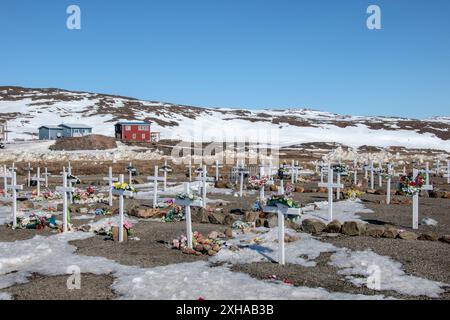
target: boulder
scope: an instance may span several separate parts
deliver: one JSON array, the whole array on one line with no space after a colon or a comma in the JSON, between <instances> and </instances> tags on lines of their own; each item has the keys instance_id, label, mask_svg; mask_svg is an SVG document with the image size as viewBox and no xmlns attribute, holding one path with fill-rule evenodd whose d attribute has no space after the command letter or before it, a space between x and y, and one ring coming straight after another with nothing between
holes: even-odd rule
<instances>
[{"instance_id":1,"label":"boulder","mask_svg":"<svg viewBox=\"0 0 450 320\"><path fill-rule=\"evenodd\" d=\"M322 187L318 189L317 192L320 193L326 193L329 191L327 190L329 189Z\"/></svg>"},{"instance_id":2,"label":"boulder","mask_svg":"<svg viewBox=\"0 0 450 320\"><path fill-rule=\"evenodd\" d=\"M382 237L385 231L385 229L383 226L373 225L369 225L366 230L365 233L366 236L369 236L374 238L378 238Z\"/></svg>"},{"instance_id":3,"label":"boulder","mask_svg":"<svg viewBox=\"0 0 450 320\"><path fill-rule=\"evenodd\" d=\"M278 226L278 218L276 214L269 214L266 218L264 222L264 227L268 228L272 228Z\"/></svg>"},{"instance_id":4,"label":"boulder","mask_svg":"<svg viewBox=\"0 0 450 320\"><path fill-rule=\"evenodd\" d=\"M246 211L244 218L244 222L256 222L256 221L259 217L259 212L252 211L248 211L247 213Z\"/></svg>"},{"instance_id":5,"label":"boulder","mask_svg":"<svg viewBox=\"0 0 450 320\"><path fill-rule=\"evenodd\" d=\"M226 189L227 187L227 182L223 180L219 180L215 182L215 188L217 188Z\"/></svg>"},{"instance_id":6,"label":"boulder","mask_svg":"<svg viewBox=\"0 0 450 320\"><path fill-rule=\"evenodd\" d=\"M330 233L339 233L341 232L342 224L341 222L337 220L332 220L326 227L325 232Z\"/></svg>"},{"instance_id":7,"label":"boulder","mask_svg":"<svg viewBox=\"0 0 450 320\"><path fill-rule=\"evenodd\" d=\"M439 239L437 235L430 233L422 233L418 238L418 240L429 241L437 241Z\"/></svg>"},{"instance_id":8,"label":"boulder","mask_svg":"<svg viewBox=\"0 0 450 320\"><path fill-rule=\"evenodd\" d=\"M394 239L398 236L398 232L399 233L397 229L393 227L386 227L384 232L383 235L384 238L389 238Z\"/></svg>"},{"instance_id":9,"label":"boulder","mask_svg":"<svg viewBox=\"0 0 450 320\"><path fill-rule=\"evenodd\" d=\"M400 233L399 233L398 237L401 239L406 240L416 240L418 239L418 235L416 233L409 231L404 231Z\"/></svg>"},{"instance_id":10,"label":"boulder","mask_svg":"<svg viewBox=\"0 0 450 320\"><path fill-rule=\"evenodd\" d=\"M165 214L158 208L152 208L146 207L148 208L133 208L130 212L129 210L129 215L134 216L140 218L146 219L151 218L158 218L163 216Z\"/></svg>"},{"instance_id":11,"label":"boulder","mask_svg":"<svg viewBox=\"0 0 450 320\"><path fill-rule=\"evenodd\" d=\"M445 235L440 238L439 237L439 241L447 243L450 243L450 235Z\"/></svg>"},{"instance_id":12,"label":"boulder","mask_svg":"<svg viewBox=\"0 0 450 320\"><path fill-rule=\"evenodd\" d=\"M315 219L306 219L302 221L302 227L305 232L315 234L320 233L325 230L327 226L326 225L325 223L319 220Z\"/></svg>"},{"instance_id":13,"label":"boulder","mask_svg":"<svg viewBox=\"0 0 450 320\"><path fill-rule=\"evenodd\" d=\"M212 212L213 213L209 213L208 218L210 223L213 224L223 224L224 219L224 215L220 213Z\"/></svg>"},{"instance_id":14,"label":"boulder","mask_svg":"<svg viewBox=\"0 0 450 320\"><path fill-rule=\"evenodd\" d=\"M449 199L450 199L450 192L446 191L445 191L442 197L442 198Z\"/></svg>"},{"instance_id":15,"label":"boulder","mask_svg":"<svg viewBox=\"0 0 450 320\"><path fill-rule=\"evenodd\" d=\"M305 191L305 188L303 187L298 186L296 187L295 188L295 192L302 193L306 192Z\"/></svg>"},{"instance_id":16,"label":"boulder","mask_svg":"<svg viewBox=\"0 0 450 320\"><path fill-rule=\"evenodd\" d=\"M197 223L209 223L209 215L207 211L202 208L194 209L195 207L190 210L192 210L191 217L192 222Z\"/></svg>"},{"instance_id":17,"label":"boulder","mask_svg":"<svg viewBox=\"0 0 450 320\"><path fill-rule=\"evenodd\" d=\"M234 208L236 209L230 209L229 212L230 214L234 214L241 215L245 214L245 211L239 208Z\"/></svg>"},{"instance_id":18,"label":"boulder","mask_svg":"<svg viewBox=\"0 0 450 320\"><path fill-rule=\"evenodd\" d=\"M116 242L120 241L119 240L119 227L115 226L113 226L111 230L112 232L113 240ZM124 228L123 235L123 240L124 242L128 241L128 235L125 229Z\"/></svg>"},{"instance_id":19,"label":"boulder","mask_svg":"<svg viewBox=\"0 0 450 320\"><path fill-rule=\"evenodd\" d=\"M225 236L229 238L233 238L233 233L231 228L226 228L224 232Z\"/></svg>"},{"instance_id":20,"label":"boulder","mask_svg":"<svg viewBox=\"0 0 450 320\"><path fill-rule=\"evenodd\" d=\"M343 224L342 229L342 233L349 236L356 236L364 234L364 233L366 229L366 224L356 221L347 221Z\"/></svg>"},{"instance_id":21,"label":"boulder","mask_svg":"<svg viewBox=\"0 0 450 320\"><path fill-rule=\"evenodd\" d=\"M230 214L228 214L224 217L223 222L223 224L229 226L230 226L234 223L236 219Z\"/></svg>"}]
</instances>

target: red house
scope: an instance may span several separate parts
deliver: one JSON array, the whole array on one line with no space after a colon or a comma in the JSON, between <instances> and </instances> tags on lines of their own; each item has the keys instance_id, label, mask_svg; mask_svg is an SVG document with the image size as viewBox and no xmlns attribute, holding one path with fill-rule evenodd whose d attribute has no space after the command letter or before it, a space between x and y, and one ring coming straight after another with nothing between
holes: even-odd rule
<instances>
[{"instance_id":1,"label":"red house","mask_svg":"<svg viewBox=\"0 0 450 320\"><path fill-rule=\"evenodd\" d=\"M116 139L119 139L123 141L136 142L152 142L152 135L150 129L150 122L138 121L132 121L130 122L119 122L115 124L115 135Z\"/></svg>"}]
</instances>

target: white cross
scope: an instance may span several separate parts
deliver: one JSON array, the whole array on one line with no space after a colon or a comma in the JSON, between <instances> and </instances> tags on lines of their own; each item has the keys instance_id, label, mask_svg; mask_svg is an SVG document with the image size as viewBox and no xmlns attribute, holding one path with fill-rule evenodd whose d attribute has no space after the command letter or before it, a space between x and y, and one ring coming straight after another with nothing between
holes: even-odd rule
<instances>
[{"instance_id":1,"label":"white cross","mask_svg":"<svg viewBox=\"0 0 450 320\"><path fill-rule=\"evenodd\" d=\"M266 186L262 185L259 190L259 197L261 201L265 198L265 187ZM264 167L262 166L259 167L260 172L259 175L259 179L263 179L264 177Z\"/></svg>"},{"instance_id":2,"label":"white cross","mask_svg":"<svg viewBox=\"0 0 450 320\"><path fill-rule=\"evenodd\" d=\"M158 177L158 166L155 166L154 169L154 176L148 176L146 180L153 181L153 208L155 208L157 207L158 191L158 181L162 181L165 179L161 177Z\"/></svg>"},{"instance_id":3,"label":"white cross","mask_svg":"<svg viewBox=\"0 0 450 320\"><path fill-rule=\"evenodd\" d=\"M340 194L341 190L340 186L342 185L343 187L343 184L341 184L341 172L336 172L337 179L336 183L337 187L336 192L336 199L339 200L340 200Z\"/></svg>"},{"instance_id":4,"label":"white cross","mask_svg":"<svg viewBox=\"0 0 450 320\"><path fill-rule=\"evenodd\" d=\"M113 194L119 196L119 242L123 242L124 224L124 198L125 196L129 197L133 196L133 192L128 190L118 189L114 189L113 187ZM119 178L119 183L122 184L124 183L124 175L120 173Z\"/></svg>"},{"instance_id":5,"label":"white cross","mask_svg":"<svg viewBox=\"0 0 450 320\"><path fill-rule=\"evenodd\" d=\"M356 157L353 162L353 175L354 177L353 181L354 185L357 185L358 180L357 182L358 165Z\"/></svg>"},{"instance_id":6,"label":"white cross","mask_svg":"<svg viewBox=\"0 0 450 320\"><path fill-rule=\"evenodd\" d=\"M48 177L52 175L48 172L47 166L46 168L45 166L43 177L44 175L45 183L45 187L48 188Z\"/></svg>"},{"instance_id":7,"label":"white cross","mask_svg":"<svg viewBox=\"0 0 450 320\"><path fill-rule=\"evenodd\" d=\"M215 178L217 182L219 179L219 168L220 168L224 167L218 163L220 162L217 160L215 160Z\"/></svg>"},{"instance_id":8,"label":"white cross","mask_svg":"<svg viewBox=\"0 0 450 320\"><path fill-rule=\"evenodd\" d=\"M129 177L129 183L131 186L132 182L132 175L134 171L135 173L136 169L132 166L132 162L130 162L128 167L126 169L127 173L128 171Z\"/></svg>"},{"instance_id":9,"label":"white cross","mask_svg":"<svg viewBox=\"0 0 450 320\"><path fill-rule=\"evenodd\" d=\"M413 214L412 212L413 218L413 229L418 229L419 209L419 192L418 192L413 195ZM421 190L433 190L433 186L431 185L424 184L420 189ZM419 173L419 170L415 169L413 169L413 179L417 179L416 178Z\"/></svg>"},{"instance_id":10,"label":"white cross","mask_svg":"<svg viewBox=\"0 0 450 320\"><path fill-rule=\"evenodd\" d=\"M68 182L67 175L64 168L63 173L63 183L62 187L57 185L56 190L57 191L61 193L62 193L63 199L63 232L67 232L68 230L68 194L72 194L73 193L75 189L69 185L68 187Z\"/></svg>"},{"instance_id":11,"label":"white cross","mask_svg":"<svg viewBox=\"0 0 450 320\"><path fill-rule=\"evenodd\" d=\"M45 182L45 179L43 178L41 178L40 169L40 167L37 167L37 169L36 176L31 179L32 181L36 181L37 192L37 196L40 196L40 190L41 182Z\"/></svg>"},{"instance_id":12,"label":"white cross","mask_svg":"<svg viewBox=\"0 0 450 320\"><path fill-rule=\"evenodd\" d=\"M382 165L381 160L378 165L377 174L378 172L378 180L379 180L378 184L381 189L382 185Z\"/></svg>"},{"instance_id":13,"label":"white cross","mask_svg":"<svg viewBox=\"0 0 450 320\"><path fill-rule=\"evenodd\" d=\"M3 172L1 176L0 177L3 177L4 193L4 197L7 198L8 196L8 179L10 179L12 178L11 174L7 168L7 166L5 165L3 165Z\"/></svg>"},{"instance_id":14,"label":"white cross","mask_svg":"<svg viewBox=\"0 0 450 320\"><path fill-rule=\"evenodd\" d=\"M201 181L202 183L202 200L203 208L206 208L206 203L207 185L207 179L208 181L206 165L204 165L201 172L201 177L196 178L196 181Z\"/></svg>"},{"instance_id":15,"label":"white cross","mask_svg":"<svg viewBox=\"0 0 450 320\"><path fill-rule=\"evenodd\" d=\"M243 197L243 193L244 177L245 174L249 174L249 171L243 167L239 167L237 171L238 171L240 180L239 197Z\"/></svg>"},{"instance_id":16,"label":"white cross","mask_svg":"<svg viewBox=\"0 0 450 320\"><path fill-rule=\"evenodd\" d=\"M419 170L420 173L425 173L426 179L425 184L428 185L430 184L429 175L429 173L433 173L433 171L431 170L429 170L429 162L426 162L426 166L424 170Z\"/></svg>"},{"instance_id":17,"label":"white cross","mask_svg":"<svg viewBox=\"0 0 450 320\"><path fill-rule=\"evenodd\" d=\"M436 158L435 165L436 174L439 175L441 170L440 165L440 161L441 160L437 159Z\"/></svg>"},{"instance_id":18,"label":"white cross","mask_svg":"<svg viewBox=\"0 0 450 320\"><path fill-rule=\"evenodd\" d=\"M374 170L373 160L370 160L369 163L370 179L370 189L374 189L374 176L375 168Z\"/></svg>"},{"instance_id":19,"label":"white cross","mask_svg":"<svg viewBox=\"0 0 450 320\"><path fill-rule=\"evenodd\" d=\"M329 163L328 165L328 179L327 183L319 183L318 186L321 187L326 187L328 190L328 207L329 221L333 221L333 188L341 188L345 187L341 184L334 184L333 181L333 170L330 165Z\"/></svg>"},{"instance_id":20,"label":"white cross","mask_svg":"<svg viewBox=\"0 0 450 320\"><path fill-rule=\"evenodd\" d=\"M8 188L12 190L12 209L13 223L13 227L14 229L17 225L17 191L22 190L23 190L23 185L17 185L17 179L16 172L12 170L12 182L10 187Z\"/></svg>"},{"instance_id":21,"label":"white cross","mask_svg":"<svg viewBox=\"0 0 450 320\"><path fill-rule=\"evenodd\" d=\"M450 184L450 161L447 161L447 165L446 174L444 174L444 177L448 178L447 179L447 183Z\"/></svg>"},{"instance_id":22,"label":"white cross","mask_svg":"<svg viewBox=\"0 0 450 320\"><path fill-rule=\"evenodd\" d=\"M393 173L393 165L389 163L387 165L387 182L386 200L386 204L389 205L391 201L391 176Z\"/></svg>"},{"instance_id":23,"label":"white cross","mask_svg":"<svg viewBox=\"0 0 450 320\"><path fill-rule=\"evenodd\" d=\"M193 238L192 228L191 211L191 206L203 207L203 203L202 200L198 199L193 200L187 199L175 199L175 204L180 205L185 207L186 232L187 240L187 244L189 248L192 248ZM184 191L186 195L190 195L190 183L185 181L184 186Z\"/></svg>"},{"instance_id":24,"label":"white cross","mask_svg":"<svg viewBox=\"0 0 450 320\"><path fill-rule=\"evenodd\" d=\"M277 204L277 206L266 206L263 208L263 212L270 213L276 213L278 217L278 263L284 266L285 262L285 224L284 226L285 215L301 215L301 208L290 208L286 206L281 204Z\"/></svg>"},{"instance_id":25,"label":"white cross","mask_svg":"<svg viewBox=\"0 0 450 320\"><path fill-rule=\"evenodd\" d=\"M68 166L68 171L66 175L65 167L63 167L63 171L59 173L62 174L66 176L66 180L69 188L72 188L73 185L72 184L77 182L77 180L75 179L69 178L71 179L67 179L67 176L72 176L72 168L69 161ZM73 202L73 191L69 193L69 203L72 204Z\"/></svg>"},{"instance_id":26,"label":"white cross","mask_svg":"<svg viewBox=\"0 0 450 320\"><path fill-rule=\"evenodd\" d=\"M26 169L28 173L27 184L28 187L32 186L31 185L31 173L33 170L33 169L30 164L29 162L28 165Z\"/></svg>"},{"instance_id":27,"label":"white cross","mask_svg":"<svg viewBox=\"0 0 450 320\"><path fill-rule=\"evenodd\" d=\"M109 185L109 206L112 206L113 204L113 193L112 191L113 187L113 183L118 181L118 178L114 178L113 176L112 167L109 167L109 172L108 177L103 177L104 182L105 181L108 181Z\"/></svg>"},{"instance_id":28,"label":"white cross","mask_svg":"<svg viewBox=\"0 0 450 320\"><path fill-rule=\"evenodd\" d=\"M268 175L270 181L273 181L273 166L272 159L269 159Z\"/></svg>"},{"instance_id":29,"label":"white cross","mask_svg":"<svg viewBox=\"0 0 450 320\"><path fill-rule=\"evenodd\" d=\"M164 166L159 170L163 172L163 191L165 192L167 189L167 173L172 171L171 167L167 165L167 160L165 160L164 165Z\"/></svg>"},{"instance_id":30,"label":"white cross","mask_svg":"<svg viewBox=\"0 0 450 320\"><path fill-rule=\"evenodd\" d=\"M368 176L368 162L366 159L364 162L364 178L367 182Z\"/></svg>"}]
</instances>

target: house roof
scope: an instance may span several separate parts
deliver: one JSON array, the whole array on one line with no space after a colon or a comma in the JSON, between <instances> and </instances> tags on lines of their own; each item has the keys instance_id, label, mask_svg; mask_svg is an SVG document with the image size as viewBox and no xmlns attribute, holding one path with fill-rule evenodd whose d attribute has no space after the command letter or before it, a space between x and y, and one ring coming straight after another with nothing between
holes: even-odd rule
<instances>
[{"instance_id":1,"label":"house roof","mask_svg":"<svg viewBox=\"0 0 450 320\"><path fill-rule=\"evenodd\" d=\"M151 123L152 122L140 121L121 121L115 124L118 125L150 125Z\"/></svg>"},{"instance_id":2,"label":"house roof","mask_svg":"<svg viewBox=\"0 0 450 320\"><path fill-rule=\"evenodd\" d=\"M55 125L44 125L42 126L37 129L45 128L50 129L61 130L63 129L59 126Z\"/></svg>"},{"instance_id":3,"label":"house roof","mask_svg":"<svg viewBox=\"0 0 450 320\"><path fill-rule=\"evenodd\" d=\"M80 129L91 129L93 128L87 125L81 124L72 124L64 123L66 124L62 124L58 125L61 127L65 127L75 129L73 128Z\"/></svg>"}]
</instances>

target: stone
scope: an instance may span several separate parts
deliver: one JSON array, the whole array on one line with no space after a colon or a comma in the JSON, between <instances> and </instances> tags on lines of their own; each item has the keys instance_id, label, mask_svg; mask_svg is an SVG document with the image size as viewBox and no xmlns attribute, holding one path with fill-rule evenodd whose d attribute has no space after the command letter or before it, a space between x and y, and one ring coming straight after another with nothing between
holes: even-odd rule
<instances>
[{"instance_id":1,"label":"stone","mask_svg":"<svg viewBox=\"0 0 450 320\"><path fill-rule=\"evenodd\" d=\"M364 233L366 229L366 224L363 223L358 221L347 221L343 224L341 232L346 235L351 236L358 236L364 234Z\"/></svg>"},{"instance_id":2,"label":"stone","mask_svg":"<svg viewBox=\"0 0 450 320\"><path fill-rule=\"evenodd\" d=\"M398 235L398 233L399 233L397 229L393 227L386 227L382 237L387 238L395 239Z\"/></svg>"},{"instance_id":3,"label":"stone","mask_svg":"<svg viewBox=\"0 0 450 320\"><path fill-rule=\"evenodd\" d=\"M192 207L191 210L191 219L193 223L209 223L209 215L207 211L202 208Z\"/></svg>"},{"instance_id":4,"label":"stone","mask_svg":"<svg viewBox=\"0 0 450 320\"><path fill-rule=\"evenodd\" d=\"M439 237L439 241L447 243L450 243L450 235L445 235L440 238Z\"/></svg>"},{"instance_id":5,"label":"stone","mask_svg":"<svg viewBox=\"0 0 450 320\"><path fill-rule=\"evenodd\" d=\"M417 240L418 236L416 233L408 231L404 231L400 233L399 233L398 237L401 239L406 240Z\"/></svg>"},{"instance_id":6,"label":"stone","mask_svg":"<svg viewBox=\"0 0 450 320\"><path fill-rule=\"evenodd\" d=\"M158 208L135 208L130 211L129 210L129 215L144 219L161 217L165 214Z\"/></svg>"},{"instance_id":7,"label":"stone","mask_svg":"<svg viewBox=\"0 0 450 320\"><path fill-rule=\"evenodd\" d=\"M120 227L114 226L111 228L113 237L113 241L118 242L119 240L119 228ZM124 242L128 241L128 235L125 229L124 228L123 236L123 240Z\"/></svg>"},{"instance_id":8,"label":"stone","mask_svg":"<svg viewBox=\"0 0 450 320\"><path fill-rule=\"evenodd\" d=\"M219 233L216 231L211 231L208 236L208 238L213 239L217 239L219 237Z\"/></svg>"},{"instance_id":9,"label":"stone","mask_svg":"<svg viewBox=\"0 0 450 320\"><path fill-rule=\"evenodd\" d=\"M230 209L229 212L230 214L234 214L241 215L245 214L245 211L239 208L234 208L236 209Z\"/></svg>"},{"instance_id":10,"label":"stone","mask_svg":"<svg viewBox=\"0 0 450 320\"><path fill-rule=\"evenodd\" d=\"M431 190L433 191L429 191L429 197L432 198L443 198L445 195L445 191L437 190Z\"/></svg>"},{"instance_id":11,"label":"stone","mask_svg":"<svg viewBox=\"0 0 450 320\"><path fill-rule=\"evenodd\" d=\"M305 191L305 188L304 187L300 187L298 186L296 187L295 188L295 192L302 193L306 192Z\"/></svg>"},{"instance_id":12,"label":"stone","mask_svg":"<svg viewBox=\"0 0 450 320\"><path fill-rule=\"evenodd\" d=\"M233 238L233 233L231 228L226 228L228 229L225 229L224 233L226 237L231 238Z\"/></svg>"},{"instance_id":13,"label":"stone","mask_svg":"<svg viewBox=\"0 0 450 320\"><path fill-rule=\"evenodd\" d=\"M220 181L216 181L215 184L215 188L226 189L227 187L227 182L223 180L218 180Z\"/></svg>"},{"instance_id":14,"label":"stone","mask_svg":"<svg viewBox=\"0 0 450 320\"><path fill-rule=\"evenodd\" d=\"M285 243L295 242L295 241L299 240L299 237L295 235L291 235L285 234L285 235L284 239Z\"/></svg>"},{"instance_id":15,"label":"stone","mask_svg":"<svg viewBox=\"0 0 450 320\"><path fill-rule=\"evenodd\" d=\"M374 238L378 238L382 237L385 231L385 229L383 226L375 225L369 225L366 230L365 233L366 236L369 236Z\"/></svg>"},{"instance_id":16,"label":"stone","mask_svg":"<svg viewBox=\"0 0 450 320\"><path fill-rule=\"evenodd\" d=\"M271 214L267 215L265 220L264 223L264 227L268 228L272 228L278 226L278 218L276 214Z\"/></svg>"},{"instance_id":17,"label":"stone","mask_svg":"<svg viewBox=\"0 0 450 320\"><path fill-rule=\"evenodd\" d=\"M211 249L209 250L208 251L208 255L211 256L215 255L217 252Z\"/></svg>"},{"instance_id":18,"label":"stone","mask_svg":"<svg viewBox=\"0 0 450 320\"><path fill-rule=\"evenodd\" d=\"M342 227L342 223L341 222L337 220L332 220L326 227L325 232L330 233L340 233Z\"/></svg>"},{"instance_id":19,"label":"stone","mask_svg":"<svg viewBox=\"0 0 450 320\"><path fill-rule=\"evenodd\" d=\"M315 234L320 233L325 230L326 226L327 227L325 223L319 220L315 219L306 219L302 221L302 227L305 232Z\"/></svg>"},{"instance_id":20,"label":"stone","mask_svg":"<svg viewBox=\"0 0 450 320\"><path fill-rule=\"evenodd\" d=\"M224 218L223 214L219 213L209 213L208 217L211 224L223 224Z\"/></svg>"},{"instance_id":21,"label":"stone","mask_svg":"<svg viewBox=\"0 0 450 320\"><path fill-rule=\"evenodd\" d=\"M442 197L442 198L449 199L450 199L450 192L446 191L445 191Z\"/></svg>"},{"instance_id":22,"label":"stone","mask_svg":"<svg viewBox=\"0 0 450 320\"><path fill-rule=\"evenodd\" d=\"M317 192L320 193L326 193L329 191L327 190L329 189L322 187L318 189Z\"/></svg>"},{"instance_id":23,"label":"stone","mask_svg":"<svg viewBox=\"0 0 450 320\"><path fill-rule=\"evenodd\" d=\"M224 225L230 226L234 223L236 219L230 214L229 214L225 216L223 222Z\"/></svg>"},{"instance_id":24,"label":"stone","mask_svg":"<svg viewBox=\"0 0 450 320\"><path fill-rule=\"evenodd\" d=\"M81 214L87 214L88 212L88 208L84 207L82 207L78 209L78 212Z\"/></svg>"},{"instance_id":25,"label":"stone","mask_svg":"<svg viewBox=\"0 0 450 320\"><path fill-rule=\"evenodd\" d=\"M429 241L437 241L439 239L437 235L430 233L422 233L418 238L418 240Z\"/></svg>"},{"instance_id":26,"label":"stone","mask_svg":"<svg viewBox=\"0 0 450 320\"><path fill-rule=\"evenodd\" d=\"M244 222L256 222L256 221L259 217L259 212L253 211L249 211L245 213L244 218Z\"/></svg>"},{"instance_id":27,"label":"stone","mask_svg":"<svg viewBox=\"0 0 450 320\"><path fill-rule=\"evenodd\" d=\"M366 192L368 194L375 194L376 190L374 189L367 189Z\"/></svg>"}]
</instances>

